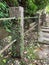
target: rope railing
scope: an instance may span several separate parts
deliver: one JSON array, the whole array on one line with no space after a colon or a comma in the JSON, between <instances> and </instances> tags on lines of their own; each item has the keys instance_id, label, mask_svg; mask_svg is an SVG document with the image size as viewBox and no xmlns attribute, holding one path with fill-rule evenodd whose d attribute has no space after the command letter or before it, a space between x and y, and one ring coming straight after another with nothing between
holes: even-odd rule
<instances>
[{"instance_id":1,"label":"rope railing","mask_svg":"<svg viewBox=\"0 0 49 65\"><path fill-rule=\"evenodd\" d=\"M3 21L6 20L11 20L16 18L14 17L10 17L8 18L0 18L0 22L2 19Z\"/></svg>"},{"instance_id":2,"label":"rope railing","mask_svg":"<svg viewBox=\"0 0 49 65\"><path fill-rule=\"evenodd\" d=\"M18 17L20 18L12 17L8 17L10 18L0 18L0 22L2 19L3 21L6 20L10 20L14 19L17 20L22 18ZM37 16L35 17L24 17L24 19L28 19L39 18Z\"/></svg>"},{"instance_id":3,"label":"rope railing","mask_svg":"<svg viewBox=\"0 0 49 65\"><path fill-rule=\"evenodd\" d=\"M14 40L6 46L0 51L0 55L7 49L13 44L14 44L15 41L16 43L16 39ZM26 35L29 31L34 30L32 29L38 25L36 24L34 24L34 26L25 32L24 35L25 37L25 33Z\"/></svg>"},{"instance_id":4,"label":"rope railing","mask_svg":"<svg viewBox=\"0 0 49 65\"><path fill-rule=\"evenodd\" d=\"M16 43L16 39L14 40L6 46L0 51L0 55L7 49L13 44L14 44L15 41ZM0 22L1 20L5 21L3 20L9 20L14 19L18 20L18 17L17 19L14 17L11 17L7 18L0 18ZM33 30L33 28L37 26L36 22L33 26L34 27L32 27L24 33L24 35L28 33L29 31ZM38 17L26 17L23 19L29 19L36 18ZM19 19L21 19L20 17Z\"/></svg>"},{"instance_id":5,"label":"rope railing","mask_svg":"<svg viewBox=\"0 0 49 65\"><path fill-rule=\"evenodd\" d=\"M29 19L38 18L38 16L34 16L36 17L24 17L24 19Z\"/></svg>"}]
</instances>

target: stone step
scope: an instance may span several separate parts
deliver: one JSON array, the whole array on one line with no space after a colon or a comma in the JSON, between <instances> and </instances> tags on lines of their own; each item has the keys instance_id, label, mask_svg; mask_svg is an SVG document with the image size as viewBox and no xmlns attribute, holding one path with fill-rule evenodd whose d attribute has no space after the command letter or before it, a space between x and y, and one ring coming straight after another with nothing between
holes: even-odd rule
<instances>
[{"instance_id":1,"label":"stone step","mask_svg":"<svg viewBox=\"0 0 49 65\"><path fill-rule=\"evenodd\" d=\"M43 29L42 27L41 31L45 32L49 32L49 29Z\"/></svg>"},{"instance_id":2,"label":"stone step","mask_svg":"<svg viewBox=\"0 0 49 65\"><path fill-rule=\"evenodd\" d=\"M38 41L42 42L45 41L49 41L49 33L47 33L40 31L39 34Z\"/></svg>"},{"instance_id":3,"label":"stone step","mask_svg":"<svg viewBox=\"0 0 49 65\"><path fill-rule=\"evenodd\" d=\"M46 27L42 26L39 33L38 41L41 42L49 42L49 27Z\"/></svg>"},{"instance_id":4,"label":"stone step","mask_svg":"<svg viewBox=\"0 0 49 65\"><path fill-rule=\"evenodd\" d=\"M43 26L40 28L45 29L49 29L48 25L47 27Z\"/></svg>"},{"instance_id":5,"label":"stone step","mask_svg":"<svg viewBox=\"0 0 49 65\"><path fill-rule=\"evenodd\" d=\"M45 41L49 42L49 38L41 37L40 38L39 36L38 41L42 42L46 42Z\"/></svg>"}]
</instances>

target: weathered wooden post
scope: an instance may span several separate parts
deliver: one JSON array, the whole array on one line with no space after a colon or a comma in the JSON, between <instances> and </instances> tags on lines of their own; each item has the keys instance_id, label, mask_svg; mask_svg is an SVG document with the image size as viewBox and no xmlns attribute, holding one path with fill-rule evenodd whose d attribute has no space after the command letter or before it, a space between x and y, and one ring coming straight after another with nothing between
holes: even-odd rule
<instances>
[{"instance_id":1,"label":"weathered wooden post","mask_svg":"<svg viewBox=\"0 0 49 65\"><path fill-rule=\"evenodd\" d=\"M39 22L40 21L40 16L39 13L36 14L37 18L36 19L37 26L36 26L36 32L37 32L37 42L38 42L39 30L40 30L40 22ZM38 44L38 43L37 44Z\"/></svg>"},{"instance_id":2,"label":"weathered wooden post","mask_svg":"<svg viewBox=\"0 0 49 65\"><path fill-rule=\"evenodd\" d=\"M49 26L49 14L46 14L46 21L48 28Z\"/></svg>"},{"instance_id":3,"label":"weathered wooden post","mask_svg":"<svg viewBox=\"0 0 49 65\"><path fill-rule=\"evenodd\" d=\"M17 41L12 45L12 52L13 56L12 54L13 57L22 58L23 57L24 45L24 24L23 26L24 22L24 19L23 21L24 17L24 13L23 15L24 11L23 7L10 7L9 14L10 12L10 17L15 17L16 18L14 22L15 25L11 28L13 28L12 31L12 36L14 40L16 38Z\"/></svg>"},{"instance_id":4,"label":"weathered wooden post","mask_svg":"<svg viewBox=\"0 0 49 65\"><path fill-rule=\"evenodd\" d=\"M21 33L20 31L21 37L20 47L20 51L21 57L23 57L24 45L24 13L23 15L24 11L23 7L19 7L20 14L21 22L20 20L21 31L20 29Z\"/></svg>"},{"instance_id":5,"label":"weathered wooden post","mask_svg":"<svg viewBox=\"0 0 49 65\"><path fill-rule=\"evenodd\" d=\"M43 24L43 26L46 26L47 25L46 20L46 15L43 11L41 15L41 20Z\"/></svg>"},{"instance_id":6,"label":"weathered wooden post","mask_svg":"<svg viewBox=\"0 0 49 65\"><path fill-rule=\"evenodd\" d=\"M37 25L36 28L37 33L39 31L40 23L39 25L40 21L39 23L40 16L39 18L39 13L36 14L37 18L35 20Z\"/></svg>"}]
</instances>

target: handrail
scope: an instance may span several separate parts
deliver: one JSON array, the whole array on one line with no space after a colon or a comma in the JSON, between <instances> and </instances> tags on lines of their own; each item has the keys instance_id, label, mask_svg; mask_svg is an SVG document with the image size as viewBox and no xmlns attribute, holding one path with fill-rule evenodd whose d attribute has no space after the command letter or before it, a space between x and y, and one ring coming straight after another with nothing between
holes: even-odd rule
<instances>
[{"instance_id":1,"label":"handrail","mask_svg":"<svg viewBox=\"0 0 49 65\"><path fill-rule=\"evenodd\" d=\"M0 51L0 55L7 49L15 42L16 42L16 39L14 40L6 46ZM33 28L37 26L38 24L35 23L33 26L34 27L32 27L24 33L24 37L25 35L26 34L30 31L34 29ZM15 17L11 18L9 19L15 19ZM3 18L6 20L10 18L5 19L7 18ZM2 20L1 18L0 20Z\"/></svg>"},{"instance_id":2,"label":"handrail","mask_svg":"<svg viewBox=\"0 0 49 65\"><path fill-rule=\"evenodd\" d=\"M22 18L18 17L20 18L13 17L9 17L7 18L0 18L0 22L1 20L5 21L3 20L9 20L16 19L17 20ZM24 19L28 19L39 18L37 16L35 17L24 17Z\"/></svg>"},{"instance_id":3,"label":"handrail","mask_svg":"<svg viewBox=\"0 0 49 65\"><path fill-rule=\"evenodd\" d=\"M24 34L26 34L30 31L34 29L32 28L34 28L39 24L35 24L35 25L25 32Z\"/></svg>"},{"instance_id":4,"label":"handrail","mask_svg":"<svg viewBox=\"0 0 49 65\"><path fill-rule=\"evenodd\" d=\"M5 21L3 20L8 20L15 19L15 17L10 17L8 18L0 18L0 22L1 20Z\"/></svg>"},{"instance_id":5,"label":"handrail","mask_svg":"<svg viewBox=\"0 0 49 65\"><path fill-rule=\"evenodd\" d=\"M14 40L6 46L0 51L0 55L7 49L15 42L16 42L16 39ZM37 24L35 25L24 33L24 35L33 29Z\"/></svg>"},{"instance_id":6,"label":"handrail","mask_svg":"<svg viewBox=\"0 0 49 65\"><path fill-rule=\"evenodd\" d=\"M34 16L36 17L24 17L24 19L29 19L38 18L38 16Z\"/></svg>"}]
</instances>

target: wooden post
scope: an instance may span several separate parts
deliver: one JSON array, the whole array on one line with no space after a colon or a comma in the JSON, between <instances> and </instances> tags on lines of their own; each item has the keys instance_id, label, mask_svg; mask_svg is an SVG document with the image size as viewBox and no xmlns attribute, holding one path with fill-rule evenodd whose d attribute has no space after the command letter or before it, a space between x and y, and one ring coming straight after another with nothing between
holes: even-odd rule
<instances>
[{"instance_id":1,"label":"wooden post","mask_svg":"<svg viewBox=\"0 0 49 65\"><path fill-rule=\"evenodd\" d=\"M36 28L37 33L39 30L39 14L36 14L37 18L35 20L37 25Z\"/></svg>"},{"instance_id":2,"label":"wooden post","mask_svg":"<svg viewBox=\"0 0 49 65\"><path fill-rule=\"evenodd\" d=\"M39 34L38 33L40 29L40 27L39 22L40 18L39 14L37 14L38 18L36 19L37 25L36 29L37 33L37 42L38 42L38 38ZM37 43L37 44L38 44L39 43Z\"/></svg>"},{"instance_id":3,"label":"wooden post","mask_svg":"<svg viewBox=\"0 0 49 65\"><path fill-rule=\"evenodd\" d=\"M20 31L21 37L20 47L20 51L21 57L23 57L24 45L24 13L23 15L24 11L23 7L19 7L20 14L21 22L20 20L21 31L20 29L21 33Z\"/></svg>"},{"instance_id":4,"label":"wooden post","mask_svg":"<svg viewBox=\"0 0 49 65\"><path fill-rule=\"evenodd\" d=\"M12 51L13 55L11 56L19 58L21 57L22 58L23 57L24 45L24 26L23 28L24 24L23 26L24 22L23 18L24 20L24 15L23 14L24 10L23 7L11 7L9 11L10 13L10 17L15 17L16 19L17 21L13 21L16 23L13 23L17 25L11 27L13 28L12 31L12 36L14 40L16 38L17 41L13 44L12 49ZM17 20L17 18L22 18L20 19Z\"/></svg>"},{"instance_id":5,"label":"wooden post","mask_svg":"<svg viewBox=\"0 0 49 65\"><path fill-rule=\"evenodd\" d=\"M47 25L46 20L46 15L43 11L41 15L41 20L43 24L43 26L46 26Z\"/></svg>"}]
</instances>

